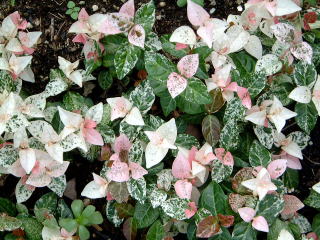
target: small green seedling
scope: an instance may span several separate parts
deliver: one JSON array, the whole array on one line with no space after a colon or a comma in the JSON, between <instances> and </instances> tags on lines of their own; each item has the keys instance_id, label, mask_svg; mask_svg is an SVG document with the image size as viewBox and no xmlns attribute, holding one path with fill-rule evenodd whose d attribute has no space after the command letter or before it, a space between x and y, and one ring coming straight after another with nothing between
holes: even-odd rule
<instances>
[{"instance_id":1,"label":"small green seedling","mask_svg":"<svg viewBox=\"0 0 320 240\"><path fill-rule=\"evenodd\" d=\"M67 9L66 14L71 16L72 19L77 20L80 9L80 7L77 7L75 3L73 1L69 1L67 4L68 11Z\"/></svg>"},{"instance_id":2,"label":"small green seedling","mask_svg":"<svg viewBox=\"0 0 320 240\"><path fill-rule=\"evenodd\" d=\"M72 213L73 211L74 218L64 218L60 219L59 223L61 227L65 228L67 231L71 232L77 229L77 234L79 235L80 239L81 240L86 240L90 238L90 233L87 228L88 227L96 224L100 224L104 221L103 220L101 213L97 211L95 207L91 205L89 205L85 207L82 201L80 200L74 200L71 205Z\"/></svg>"},{"instance_id":3,"label":"small green seedling","mask_svg":"<svg viewBox=\"0 0 320 240\"><path fill-rule=\"evenodd\" d=\"M180 7L185 7L183 6L187 5L187 0L177 0L177 5ZM204 0L191 0L194 2L200 5L200 6L204 6Z\"/></svg>"}]
</instances>

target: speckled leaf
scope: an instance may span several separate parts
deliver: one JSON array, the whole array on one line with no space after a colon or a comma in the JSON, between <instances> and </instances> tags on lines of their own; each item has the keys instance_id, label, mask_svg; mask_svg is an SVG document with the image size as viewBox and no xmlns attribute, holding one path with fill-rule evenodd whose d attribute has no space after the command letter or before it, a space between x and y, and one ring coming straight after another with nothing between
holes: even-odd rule
<instances>
[{"instance_id":1,"label":"speckled leaf","mask_svg":"<svg viewBox=\"0 0 320 240\"><path fill-rule=\"evenodd\" d=\"M146 198L146 182L144 178L143 177L136 180L131 178L127 183L128 190L131 196L142 204L143 204Z\"/></svg>"},{"instance_id":2,"label":"speckled leaf","mask_svg":"<svg viewBox=\"0 0 320 240\"><path fill-rule=\"evenodd\" d=\"M18 219L14 217L8 216L4 214L0 214L0 232L5 231L12 231L19 228L22 224L22 222Z\"/></svg>"},{"instance_id":3,"label":"speckled leaf","mask_svg":"<svg viewBox=\"0 0 320 240\"><path fill-rule=\"evenodd\" d=\"M116 137L115 138L115 134L112 128L109 126L105 124L99 124L97 128L96 128L99 132L101 135L103 139L104 143L112 143L114 142Z\"/></svg>"},{"instance_id":4,"label":"speckled leaf","mask_svg":"<svg viewBox=\"0 0 320 240\"><path fill-rule=\"evenodd\" d=\"M299 214L296 215L292 218L290 222L296 224L299 228L301 233L307 233L311 231L312 231L312 227L310 223L307 218Z\"/></svg>"},{"instance_id":5,"label":"speckled leaf","mask_svg":"<svg viewBox=\"0 0 320 240\"><path fill-rule=\"evenodd\" d=\"M151 192L151 193L147 195L149 200L150 200L151 204L153 208L159 207L167 198L167 193L165 191L154 188Z\"/></svg>"},{"instance_id":6,"label":"speckled leaf","mask_svg":"<svg viewBox=\"0 0 320 240\"><path fill-rule=\"evenodd\" d=\"M153 208L151 204L152 203L146 202L143 204L141 204L138 202L135 207L134 218L137 222L138 226L138 228L144 228L148 227L158 218L159 214L159 209L157 208Z\"/></svg>"},{"instance_id":7,"label":"speckled leaf","mask_svg":"<svg viewBox=\"0 0 320 240\"><path fill-rule=\"evenodd\" d=\"M58 199L56 194L52 192L51 192L44 195L39 199L37 201L35 204L34 209L46 209L50 210L51 213L54 214L56 210L57 204Z\"/></svg>"},{"instance_id":8,"label":"speckled leaf","mask_svg":"<svg viewBox=\"0 0 320 240\"><path fill-rule=\"evenodd\" d=\"M139 24L142 25L146 32L150 32L155 22L155 6L153 0L151 0L151 1L145 4L141 5L141 6L137 11L135 15L135 19L134 20L135 24Z\"/></svg>"},{"instance_id":9,"label":"speckled leaf","mask_svg":"<svg viewBox=\"0 0 320 240\"><path fill-rule=\"evenodd\" d=\"M269 151L257 141L255 140L251 146L250 148L249 157L249 161L251 166L254 167L261 166L266 167L271 161L271 155Z\"/></svg>"},{"instance_id":10,"label":"speckled leaf","mask_svg":"<svg viewBox=\"0 0 320 240\"><path fill-rule=\"evenodd\" d=\"M81 110L83 114L84 113L88 111L89 107L91 107L93 104L91 99L83 97L83 96L76 92L68 91L65 95L64 93L63 100L64 108L65 110L70 111Z\"/></svg>"},{"instance_id":11,"label":"speckled leaf","mask_svg":"<svg viewBox=\"0 0 320 240\"><path fill-rule=\"evenodd\" d=\"M32 190L28 189L28 187L26 185L22 184L21 179L17 184L16 186L15 193L16 198L18 203L21 203L27 201L31 196L33 192Z\"/></svg>"},{"instance_id":12,"label":"speckled leaf","mask_svg":"<svg viewBox=\"0 0 320 240\"><path fill-rule=\"evenodd\" d=\"M229 119L226 123L221 132L220 139L220 143L221 147L222 147L229 151L233 151L233 150L237 149L239 141L239 128L235 119Z\"/></svg>"},{"instance_id":13,"label":"speckled leaf","mask_svg":"<svg viewBox=\"0 0 320 240\"><path fill-rule=\"evenodd\" d=\"M291 137L292 141L293 141L298 144L298 146L302 149L303 149L308 146L309 140L310 142L311 137L303 132L299 131L296 131L291 133L287 136L290 137Z\"/></svg>"},{"instance_id":14,"label":"speckled leaf","mask_svg":"<svg viewBox=\"0 0 320 240\"><path fill-rule=\"evenodd\" d=\"M282 63L281 62L277 56L270 54L266 54L268 55L265 55L257 61L255 69L255 72L260 73L264 73L268 76L272 75L280 71L282 67Z\"/></svg>"},{"instance_id":15,"label":"speckled leaf","mask_svg":"<svg viewBox=\"0 0 320 240\"><path fill-rule=\"evenodd\" d=\"M142 114L146 114L149 111L153 104L155 100L155 95L154 95L152 87L150 85L148 80L147 80L145 81L144 81L130 93L129 98L130 102L131 102L139 109Z\"/></svg>"},{"instance_id":16,"label":"speckled leaf","mask_svg":"<svg viewBox=\"0 0 320 240\"><path fill-rule=\"evenodd\" d=\"M262 216L267 220L268 224L272 224L273 222L282 211L284 207L284 201L281 196L274 195L272 194L267 194L264 199L258 203L256 210L257 212L257 216Z\"/></svg>"},{"instance_id":17,"label":"speckled leaf","mask_svg":"<svg viewBox=\"0 0 320 240\"><path fill-rule=\"evenodd\" d=\"M34 218L28 217L30 218L21 217L23 218L19 218L22 222L22 227L20 228L24 229L27 239L34 240L42 240L42 236L41 234L43 226L41 223L40 223Z\"/></svg>"},{"instance_id":18,"label":"speckled leaf","mask_svg":"<svg viewBox=\"0 0 320 240\"><path fill-rule=\"evenodd\" d=\"M163 189L166 191L169 191L171 187L172 182L174 179L173 175L172 174L172 170L170 169L165 169L161 171L156 175L158 176L157 180L157 184L158 188Z\"/></svg>"},{"instance_id":19,"label":"speckled leaf","mask_svg":"<svg viewBox=\"0 0 320 240\"><path fill-rule=\"evenodd\" d=\"M123 219L119 218L117 211L115 207L115 205L116 201L107 201L106 212L107 219L115 225L115 227L119 227L123 221Z\"/></svg>"},{"instance_id":20,"label":"speckled leaf","mask_svg":"<svg viewBox=\"0 0 320 240\"><path fill-rule=\"evenodd\" d=\"M133 142L128 155L129 159L129 161L137 163L141 165L143 161L143 155L144 151L141 142L137 139Z\"/></svg>"},{"instance_id":21,"label":"speckled leaf","mask_svg":"<svg viewBox=\"0 0 320 240\"><path fill-rule=\"evenodd\" d=\"M29 124L28 120L27 119L23 114L19 113L11 117L9 121L6 124L5 132L12 133L16 132L16 130L23 127L27 127Z\"/></svg>"},{"instance_id":22,"label":"speckled leaf","mask_svg":"<svg viewBox=\"0 0 320 240\"><path fill-rule=\"evenodd\" d=\"M184 199L176 198L171 198L162 203L162 205L161 206L165 214L166 214L172 218L179 220L183 220L187 218L185 212L186 209L188 209L188 200Z\"/></svg>"},{"instance_id":23,"label":"speckled leaf","mask_svg":"<svg viewBox=\"0 0 320 240\"><path fill-rule=\"evenodd\" d=\"M9 93L15 91L16 89L13 78L11 76L8 71L0 70L0 93L3 93L5 91Z\"/></svg>"},{"instance_id":24,"label":"speckled leaf","mask_svg":"<svg viewBox=\"0 0 320 240\"><path fill-rule=\"evenodd\" d=\"M140 52L139 48L132 45L127 45L126 47L122 48L119 49L115 54L114 63L117 75L120 80L124 78L135 66L138 61L139 56Z\"/></svg>"},{"instance_id":25,"label":"speckled leaf","mask_svg":"<svg viewBox=\"0 0 320 240\"><path fill-rule=\"evenodd\" d=\"M176 140L175 144L176 146L185 148L189 150L194 146L199 149L200 147L200 145L196 137L193 136L188 134L178 134ZM178 150L172 150L174 156L176 156L178 152Z\"/></svg>"},{"instance_id":26,"label":"speckled leaf","mask_svg":"<svg viewBox=\"0 0 320 240\"><path fill-rule=\"evenodd\" d=\"M320 194L313 190L311 190L309 196L305 199L304 203L309 206L317 209L320 210Z\"/></svg>"},{"instance_id":27,"label":"speckled leaf","mask_svg":"<svg viewBox=\"0 0 320 240\"><path fill-rule=\"evenodd\" d=\"M295 64L295 70L293 74L293 76L295 83L299 86L307 86L311 87L316 80L317 76L317 73L314 65L306 63L307 62L300 61L299 63Z\"/></svg>"},{"instance_id":28,"label":"speckled leaf","mask_svg":"<svg viewBox=\"0 0 320 240\"><path fill-rule=\"evenodd\" d=\"M313 102L311 102L308 104L297 103L295 106L295 110L293 110L297 113L297 117L296 115L295 119L299 127L303 130L308 134L312 131L316 124L317 118L318 116L317 111Z\"/></svg>"},{"instance_id":29,"label":"speckled leaf","mask_svg":"<svg viewBox=\"0 0 320 240\"><path fill-rule=\"evenodd\" d=\"M270 96L267 98L272 99L274 95L275 96L281 101L284 106L286 106L293 102L293 100L288 97L290 93L294 88L292 84L288 82L278 83L278 81L275 77L275 79L271 85L269 93Z\"/></svg>"},{"instance_id":30,"label":"speckled leaf","mask_svg":"<svg viewBox=\"0 0 320 240\"><path fill-rule=\"evenodd\" d=\"M273 134L273 132L271 128L267 128L263 126L254 126L254 131L259 141L262 145L268 149L271 149L273 145L274 141Z\"/></svg>"},{"instance_id":31,"label":"speckled leaf","mask_svg":"<svg viewBox=\"0 0 320 240\"><path fill-rule=\"evenodd\" d=\"M276 219L272 225L270 226L267 240L278 240L279 235L281 231L282 230L284 229L290 232L290 229L287 223L284 222L279 219Z\"/></svg>"},{"instance_id":32,"label":"speckled leaf","mask_svg":"<svg viewBox=\"0 0 320 240\"><path fill-rule=\"evenodd\" d=\"M219 184L215 182L212 182L202 191L201 196L199 202L199 207L202 207L207 209L215 216L220 213L221 214L225 214L227 203L227 198Z\"/></svg>"},{"instance_id":33,"label":"speckled leaf","mask_svg":"<svg viewBox=\"0 0 320 240\"><path fill-rule=\"evenodd\" d=\"M251 223L242 222L237 224L236 224L233 230L232 235L232 240L256 240L257 238L257 232L252 228Z\"/></svg>"},{"instance_id":34,"label":"speckled leaf","mask_svg":"<svg viewBox=\"0 0 320 240\"><path fill-rule=\"evenodd\" d=\"M55 96L67 90L68 86L67 81L66 83L66 78L62 71L58 69L51 69L50 74L50 81L46 86L44 93L46 97Z\"/></svg>"},{"instance_id":35,"label":"speckled leaf","mask_svg":"<svg viewBox=\"0 0 320 240\"><path fill-rule=\"evenodd\" d=\"M244 119L246 111L245 107L242 104L240 99L238 98L234 98L228 102L227 105L224 116L223 121L225 123L231 119L241 121Z\"/></svg>"},{"instance_id":36,"label":"speckled leaf","mask_svg":"<svg viewBox=\"0 0 320 240\"><path fill-rule=\"evenodd\" d=\"M233 167L231 166L224 165L220 160L216 159L215 158L212 162L211 166L212 168L211 174L212 180L218 183L222 182L224 180L231 175L232 171L233 171Z\"/></svg>"},{"instance_id":37,"label":"speckled leaf","mask_svg":"<svg viewBox=\"0 0 320 240\"><path fill-rule=\"evenodd\" d=\"M221 126L219 121L218 118L212 115L209 115L205 117L202 122L202 133L207 143L208 142L211 146L215 146L218 142L220 138Z\"/></svg>"},{"instance_id":38,"label":"speckled leaf","mask_svg":"<svg viewBox=\"0 0 320 240\"><path fill-rule=\"evenodd\" d=\"M53 178L51 182L48 186L48 188L58 195L60 197L62 197L64 192L66 188L67 183L66 182L66 176L64 175L61 176L56 178Z\"/></svg>"},{"instance_id":39,"label":"speckled leaf","mask_svg":"<svg viewBox=\"0 0 320 240\"><path fill-rule=\"evenodd\" d=\"M146 50L155 52L161 50L162 48L162 44L159 38L156 33L151 32L146 36L145 45Z\"/></svg>"},{"instance_id":40,"label":"speckled leaf","mask_svg":"<svg viewBox=\"0 0 320 240\"><path fill-rule=\"evenodd\" d=\"M5 168L5 169L10 167L14 162L18 160L19 157L18 152L16 149L14 149L13 145L5 145L4 147L0 148L0 167Z\"/></svg>"},{"instance_id":41,"label":"speckled leaf","mask_svg":"<svg viewBox=\"0 0 320 240\"><path fill-rule=\"evenodd\" d=\"M120 183L118 182L110 182L108 186L108 190L113 198L119 203L123 202L127 202L127 201L129 197L129 193L127 187L127 183L125 182Z\"/></svg>"},{"instance_id":42,"label":"speckled leaf","mask_svg":"<svg viewBox=\"0 0 320 240\"><path fill-rule=\"evenodd\" d=\"M140 130L141 132L142 127L140 126L134 126L127 123L126 121L122 120L120 124L120 128L119 131L120 135L122 133L126 135L130 140L132 140L138 137Z\"/></svg>"}]
</instances>

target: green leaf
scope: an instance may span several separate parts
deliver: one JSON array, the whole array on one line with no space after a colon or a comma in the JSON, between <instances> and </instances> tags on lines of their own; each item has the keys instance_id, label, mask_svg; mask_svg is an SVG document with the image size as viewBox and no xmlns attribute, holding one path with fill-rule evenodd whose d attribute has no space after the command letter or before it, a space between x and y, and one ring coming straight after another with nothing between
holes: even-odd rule
<instances>
[{"instance_id":1,"label":"green leaf","mask_svg":"<svg viewBox=\"0 0 320 240\"><path fill-rule=\"evenodd\" d=\"M8 216L4 214L0 214L0 232L5 231L12 231L21 227L22 223L20 220L14 217Z\"/></svg>"},{"instance_id":2,"label":"green leaf","mask_svg":"<svg viewBox=\"0 0 320 240\"><path fill-rule=\"evenodd\" d=\"M127 45L126 47L118 49L116 53L115 54L114 63L117 75L120 80L124 78L135 66L138 61L139 56L140 54L140 50L139 48L132 45Z\"/></svg>"},{"instance_id":3,"label":"green leaf","mask_svg":"<svg viewBox=\"0 0 320 240\"><path fill-rule=\"evenodd\" d=\"M257 216L263 216L267 220L268 224L272 224L280 213L281 213L284 207L284 201L282 197L275 195L271 194L267 194L264 199L258 203L257 208Z\"/></svg>"},{"instance_id":4,"label":"green leaf","mask_svg":"<svg viewBox=\"0 0 320 240\"><path fill-rule=\"evenodd\" d=\"M139 109L142 114L146 114L151 108L155 100L155 95L151 86L150 85L149 80L145 80L131 92L129 96L129 100Z\"/></svg>"},{"instance_id":5,"label":"green leaf","mask_svg":"<svg viewBox=\"0 0 320 240\"><path fill-rule=\"evenodd\" d=\"M218 142L220 138L221 126L219 121L218 118L212 115L209 115L205 117L202 122L202 133L207 143L208 142L211 146L215 146Z\"/></svg>"},{"instance_id":6,"label":"green leaf","mask_svg":"<svg viewBox=\"0 0 320 240\"><path fill-rule=\"evenodd\" d=\"M266 76L264 73L260 72L261 73L251 73L241 78L242 80L240 84L241 87L243 87L247 88L250 94L250 97L253 99L265 88L267 79L266 80Z\"/></svg>"},{"instance_id":7,"label":"green leaf","mask_svg":"<svg viewBox=\"0 0 320 240\"><path fill-rule=\"evenodd\" d=\"M185 212L186 209L188 209L188 200L179 198L172 198L165 201L161 204L162 209L166 215L167 215L172 218L179 220L183 220L187 218Z\"/></svg>"},{"instance_id":8,"label":"green leaf","mask_svg":"<svg viewBox=\"0 0 320 240\"><path fill-rule=\"evenodd\" d=\"M136 239L137 231L137 224L135 219L131 217L124 222L122 230L124 235L127 240L132 240Z\"/></svg>"},{"instance_id":9,"label":"green leaf","mask_svg":"<svg viewBox=\"0 0 320 240\"><path fill-rule=\"evenodd\" d=\"M295 70L293 74L293 76L295 83L299 86L309 86L311 87L316 80L317 76L317 72L314 65L306 63L307 62L300 61L299 63L295 64Z\"/></svg>"},{"instance_id":10,"label":"green leaf","mask_svg":"<svg viewBox=\"0 0 320 240\"><path fill-rule=\"evenodd\" d=\"M78 18L78 12L73 11L70 15L72 19L77 20Z\"/></svg>"},{"instance_id":11,"label":"green leaf","mask_svg":"<svg viewBox=\"0 0 320 240\"><path fill-rule=\"evenodd\" d=\"M152 29L155 22L155 6L153 0L151 0L151 1L147 3L142 5L137 11L135 15L134 23L142 25L146 33L151 32Z\"/></svg>"},{"instance_id":12,"label":"green leaf","mask_svg":"<svg viewBox=\"0 0 320 240\"><path fill-rule=\"evenodd\" d=\"M166 93L163 93L160 99L160 103L162 108L163 114L167 117L170 113L176 109L176 103L175 99L172 98L168 91L164 92Z\"/></svg>"},{"instance_id":13,"label":"green leaf","mask_svg":"<svg viewBox=\"0 0 320 240\"><path fill-rule=\"evenodd\" d=\"M86 227L81 225L80 224L78 231L79 232L80 240L86 240L90 238L90 233Z\"/></svg>"},{"instance_id":14,"label":"green leaf","mask_svg":"<svg viewBox=\"0 0 320 240\"><path fill-rule=\"evenodd\" d=\"M135 199L142 204L143 204L146 198L146 182L144 178L143 177L136 180L132 178L130 178L130 179L127 183L128 190L131 196Z\"/></svg>"},{"instance_id":15,"label":"green leaf","mask_svg":"<svg viewBox=\"0 0 320 240\"><path fill-rule=\"evenodd\" d=\"M312 229L319 237L320 235L320 214L317 214L313 219L312 225Z\"/></svg>"},{"instance_id":16,"label":"green leaf","mask_svg":"<svg viewBox=\"0 0 320 240\"><path fill-rule=\"evenodd\" d=\"M187 4L187 0L178 0L177 3L177 4L179 7L183 7ZM204 5L204 0L192 0L193 2L203 7Z\"/></svg>"},{"instance_id":17,"label":"green leaf","mask_svg":"<svg viewBox=\"0 0 320 240\"><path fill-rule=\"evenodd\" d=\"M56 131L59 135L62 130L63 130L64 126L64 125L61 120L60 117L59 111L56 111L53 116L51 123L52 126L55 131Z\"/></svg>"},{"instance_id":18,"label":"green leaf","mask_svg":"<svg viewBox=\"0 0 320 240\"><path fill-rule=\"evenodd\" d=\"M252 167L256 167L260 166L267 167L267 166L271 161L271 155L269 151L257 141L255 140L251 146L250 149L249 156L249 160L250 164Z\"/></svg>"},{"instance_id":19,"label":"green leaf","mask_svg":"<svg viewBox=\"0 0 320 240\"><path fill-rule=\"evenodd\" d=\"M288 228L288 224L284 222L279 219L276 219L273 224L271 224L267 238L269 240L278 240L279 235L281 231L282 230L284 229L290 232L291 232L289 226Z\"/></svg>"},{"instance_id":20,"label":"green leaf","mask_svg":"<svg viewBox=\"0 0 320 240\"><path fill-rule=\"evenodd\" d=\"M232 236L232 240L257 240L256 231L252 228L251 223L242 222L237 224L236 224L233 231Z\"/></svg>"},{"instance_id":21,"label":"green leaf","mask_svg":"<svg viewBox=\"0 0 320 240\"><path fill-rule=\"evenodd\" d=\"M204 112L205 108L204 109L204 105L200 105L181 97L182 96L178 96L176 99L178 108L183 112L190 114L198 114Z\"/></svg>"},{"instance_id":22,"label":"green leaf","mask_svg":"<svg viewBox=\"0 0 320 240\"><path fill-rule=\"evenodd\" d=\"M90 226L91 225L98 224L102 224L103 222L103 218L100 212L99 211L95 211L95 212L91 214L88 218Z\"/></svg>"},{"instance_id":23,"label":"green leaf","mask_svg":"<svg viewBox=\"0 0 320 240\"><path fill-rule=\"evenodd\" d=\"M201 194L199 202L199 207L201 207L205 208L211 212L213 216L217 216L220 212L220 214L225 214L227 205L227 198L219 184L215 182L211 182L203 191Z\"/></svg>"},{"instance_id":24,"label":"green leaf","mask_svg":"<svg viewBox=\"0 0 320 240\"><path fill-rule=\"evenodd\" d=\"M278 81L279 77L277 78L275 78L271 85L270 90L268 93L269 93L272 95L268 98L270 99L274 98L271 96L276 96L282 103L285 107L294 101L288 97L290 93L294 88L293 84L292 84L289 82L282 82L282 83Z\"/></svg>"},{"instance_id":25,"label":"green leaf","mask_svg":"<svg viewBox=\"0 0 320 240\"><path fill-rule=\"evenodd\" d=\"M207 90L207 88L205 84L199 79L195 78L192 78L188 79L188 84L186 89L181 93L179 97L186 101L191 102L197 104L210 104L212 100Z\"/></svg>"},{"instance_id":26,"label":"green leaf","mask_svg":"<svg viewBox=\"0 0 320 240\"><path fill-rule=\"evenodd\" d=\"M240 51L242 52L235 53L231 53L229 56L231 57L233 61L236 66L236 68L239 72L241 77L246 76L246 75L251 73L254 72L256 62L255 58L248 54L244 51Z\"/></svg>"},{"instance_id":27,"label":"green leaf","mask_svg":"<svg viewBox=\"0 0 320 240\"><path fill-rule=\"evenodd\" d=\"M5 213L10 216L16 216L17 212L15 204L9 200L10 199L0 197L0 213Z\"/></svg>"},{"instance_id":28,"label":"green leaf","mask_svg":"<svg viewBox=\"0 0 320 240\"><path fill-rule=\"evenodd\" d=\"M311 190L310 194L304 202L305 204L309 206L317 209L320 210L320 194L313 190Z\"/></svg>"},{"instance_id":29,"label":"green leaf","mask_svg":"<svg viewBox=\"0 0 320 240\"><path fill-rule=\"evenodd\" d=\"M150 52L146 52L145 55L145 66L148 73L148 78L150 81L151 86L152 86L156 95L161 96L161 93L166 92L168 92L167 87L167 81L169 74L175 71L176 69L172 62L169 61L165 56L158 53Z\"/></svg>"},{"instance_id":30,"label":"green leaf","mask_svg":"<svg viewBox=\"0 0 320 240\"><path fill-rule=\"evenodd\" d=\"M64 228L69 232L71 232L77 228L78 226L78 224L76 220L71 218L63 218L59 220L59 225Z\"/></svg>"},{"instance_id":31,"label":"green leaf","mask_svg":"<svg viewBox=\"0 0 320 240\"><path fill-rule=\"evenodd\" d=\"M220 143L221 147L222 147L229 151L233 151L233 150L237 149L239 142L239 135L240 131L236 121L235 119L229 119L226 123L221 132L220 139Z\"/></svg>"},{"instance_id":32,"label":"green leaf","mask_svg":"<svg viewBox=\"0 0 320 240\"><path fill-rule=\"evenodd\" d=\"M68 91L63 97L63 103L65 110L69 111L80 110L84 113L85 112L93 105L92 100L88 98L83 97L83 96L76 92L74 92Z\"/></svg>"},{"instance_id":33,"label":"green leaf","mask_svg":"<svg viewBox=\"0 0 320 240\"><path fill-rule=\"evenodd\" d=\"M73 215L71 210L64 200L63 199L59 199L57 207L57 216L60 218L73 218Z\"/></svg>"},{"instance_id":34,"label":"green leaf","mask_svg":"<svg viewBox=\"0 0 320 240\"><path fill-rule=\"evenodd\" d=\"M317 110L313 102L308 103L310 104L297 103L295 106L295 112L297 113L297 117L296 115L295 119L299 127L303 130L308 134L310 134L314 127L315 127L318 116Z\"/></svg>"},{"instance_id":35,"label":"green leaf","mask_svg":"<svg viewBox=\"0 0 320 240\"><path fill-rule=\"evenodd\" d=\"M99 85L102 89L106 90L110 88L113 82L113 79L111 74L108 70L104 70L100 72L98 77L98 81Z\"/></svg>"},{"instance_id":36,"label":"green leaf","mask_svg":"<svg viewBox=\"0 0 320 240\"><path fill-rule=\"evenodd\" d=\"M284 183L286 187L290 189L294 189L298 188L299 182L299 172L300 171L288 168L287 168L285 173L284 176Z\"/></svg>"},{"instance_id":37,"label":"green leaf","mask_svg":"<svg viewBox=\"0 0 320 240\"><path fill-rule=\"evenodd\" d=\"M246 111L245 107L242 104L240 99L238 98L234 98L228 102L227 105L224 115L223 120L224 123L231 119L239 121L241 121L244 119Z\"/></svg>"},{"instance_id":38,"label":"green leaf","mask_svg":"<svg viewBox=\"0 0 320 240\"><path fill-rule=\"evenodd\" d=\"M155 221L148 231L146 238L148 240L162 240L164 238L165 234L164 228L160 220Z\"/></svg>"},{"instance_id":39,"label":"green leaf","mask_svg":"<svg viewBox=\"0 0 320 240\"><path fill-rule=\"evenodd\" d=\"M68 1L67 6L69 9L72 8L73 8L77 5L72 1Z\"/></svg>"},{"instance_id":40,"label":"green leaf","mask_svg":"<svg viewBox=\"0 0 320 240\"><path fill-rule=\"evenodd\" d=\"M154 209L151 204L152 203L146 202L143 204L142 204L138 202L136 205L134 214L134 218L137 222L138 226L138 228L144 228L148 227L158 218L159 214L159 209L157 208Z\"/></svg>"},{"instance_id":41,"label":"green leaf","mask_svg":"<svg viewBox=\"0 0 320 240\"><path fill-rule=\"evenodd\" d=\"M162 45L163 50L173 56L180 59L188 54L188 48L186 49L176 50L176 44L169 41L170 37L171 36L167 34L160 37L160 38Z\"/></svg>"},{"instance_id":42,"label":"green leaf","mask_svg":"<svg viewBox=\"0 0 320 240\"><path fill-rule=\"evenodd\" d=\"M73 213L76 218L80 217L81 214L84 208L84 204L83 204L82 200L74 200L71 205L71 208Z\"/></svg>"}]
</instances>

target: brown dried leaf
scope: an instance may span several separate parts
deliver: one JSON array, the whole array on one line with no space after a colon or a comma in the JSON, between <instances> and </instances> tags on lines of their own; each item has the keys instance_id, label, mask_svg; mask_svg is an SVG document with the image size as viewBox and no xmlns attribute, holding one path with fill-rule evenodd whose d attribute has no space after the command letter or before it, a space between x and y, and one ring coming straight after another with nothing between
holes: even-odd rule
<instances>
[{"instance_id":1,"label":"brown dried leaf","mask_svg":"<svg viewBox=\"0 0 320 240\"><path fill-rule=\"evenodd\" d=\"M215 216L209 216L200 221L197 227L197 229L196 236L200 238L209 238L219 233L221 229L220 228L219 221L217 217Z\"/></svg>"}]
</instances>

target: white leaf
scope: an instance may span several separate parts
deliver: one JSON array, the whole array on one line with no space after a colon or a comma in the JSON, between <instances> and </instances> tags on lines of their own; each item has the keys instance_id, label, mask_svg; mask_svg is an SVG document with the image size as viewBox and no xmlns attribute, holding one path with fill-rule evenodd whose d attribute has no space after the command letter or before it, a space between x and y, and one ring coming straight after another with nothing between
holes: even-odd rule
<instances>
[{"instance_id":1,"label":"white leaf","mask_svg":"<svg viewBox=\"0 0 320 240\"><path fill-rule=\"evenodd\" d=\"M286 229L282 229L280 232L278 237L277 240L294 240L294 238L291 233L289 233Z\"/></svg>"},{"instance_id":2,"label":"white leaf","mask_svg":"<svg viewBox=\"0 0 320 240\"><path fill-rule=\"evenodd\" d=\"M290 0L277 0L277 4L275 17L276 16L282 16L286 15L300 11L301 11L301 8L292 1Z\"/></svg>"},{"instance_id":3,"label":"white leaf","mask_svg":"<svg viewBox=\"0 0 320 240\"><path fill-rule=\"evenodd\" d=\"M170 38L170 42L182 43L183 44L192 45L196 44L196 35L192 28L188 26L182 26L178 28L172 33L172 34Z\"/></svg>"},{"instance_id":4,"label":"white leaf","mask_svg":"<svg viewBox=\"0 0 320 240\"><path fill-rule=\"evenodd\" d=\"M297 102L306 104L310 102L311 100L311 92L309 88L305 86L299 86L292 90L288 97L296 101Z\"/></svg>"},{"instance_id":5,"label":"white leaf","mask_svg":"<svg viewBox=\"0 0 320 240\"><path fill-rule=\"evenodd\" d=\"M98 125L101 121L103 116L103 103L99 102L101 103L99 103L95 105L90 108L89 109L86 113L85 118L88 119L92 120L96 122Z\"/></svg>"},{"instance_id":6,"label":"white leaf","mask_svg":"<svg viewBox=\"0 0 320 240\"><path fill-rule=\"evenodd\" d=\"M262 45L260 40L257 36L253 35L251 35L248 42L244 47L245 50L251 55L257 59L260 59L262 56Z\"/></svg>"}]
</instances>

